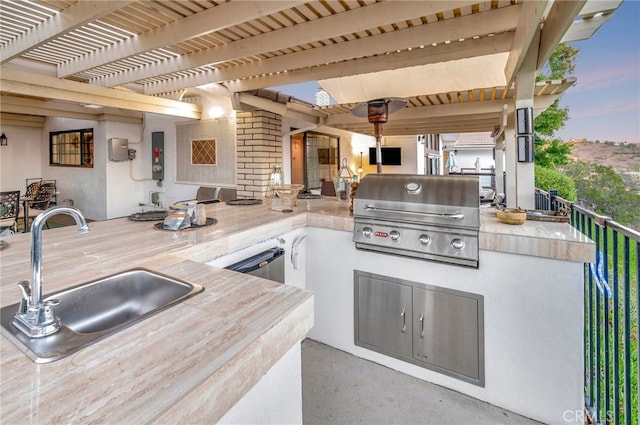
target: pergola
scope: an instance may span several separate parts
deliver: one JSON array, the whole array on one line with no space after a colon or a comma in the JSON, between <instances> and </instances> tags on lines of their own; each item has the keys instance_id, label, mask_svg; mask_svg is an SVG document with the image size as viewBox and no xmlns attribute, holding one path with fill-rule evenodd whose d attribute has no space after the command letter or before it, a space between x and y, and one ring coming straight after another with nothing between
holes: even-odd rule
<instances>
[{"instance_id":1,"label":"pergola","mask_svg":"<svg viewBox=\"0 0 640 425\"><path fill-rule=\"evenodd\" d=\"M377 98L404 97L409 106L393 115L383 130L388 135L492 131L499 147L504 146L506 160L497 162L495 171L507 173L505 192L510 206L533 207L533 163L517 161L516 110L530 107L536 113L546 108L576 81L572 79L535 83L535 77L559 42L587 39L617 10L622 0L540 1L504 0L478 1L387 1L365 0L278 1L170 0L88 1L66 0L19 1L3 2L0 8L0 35L2 122L28 126L47 116L95 119L129 120L147 112L197 119L203 116L200 98L210 93L227 95L236 108L262 108L315 123L371 135L372 125L348 112L355 104ZM340 104L321 108L291 98L276 103L259 95L262 88L317 80ZM96 105L102 108L88 109L82 105Z\"/></svg>"}]
</instances>

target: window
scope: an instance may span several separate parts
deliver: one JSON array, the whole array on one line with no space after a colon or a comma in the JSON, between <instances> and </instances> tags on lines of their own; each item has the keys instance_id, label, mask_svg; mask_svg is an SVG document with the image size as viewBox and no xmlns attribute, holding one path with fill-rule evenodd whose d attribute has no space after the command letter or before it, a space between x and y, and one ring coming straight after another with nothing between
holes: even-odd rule
<instances>
[{"instance_id":1,"label":"window","mask_svg":"<svg viewBox=\"0 0 640 425\"><path fill-rule=\"evenodd\" d=\"M94 151L93 134L93 129L81 129L68 131L50 132L50 165L55 166L65 166L93 168L93 155Z\"/></svg>"}]
</instances>

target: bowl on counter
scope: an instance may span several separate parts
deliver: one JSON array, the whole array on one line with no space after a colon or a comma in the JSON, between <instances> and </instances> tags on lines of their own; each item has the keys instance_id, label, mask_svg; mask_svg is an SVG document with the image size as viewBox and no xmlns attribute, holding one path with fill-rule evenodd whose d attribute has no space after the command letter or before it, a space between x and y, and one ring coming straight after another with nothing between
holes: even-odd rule
<instances>
[{"instance_id":1,"label":"bowl on counter","mask_svg":"<svg viewBox=\"0 0 640 425\"><path fill-rule=\"evenodd\" d=\"M495 213L499 221L506 224L517 225L521 225L526 221L527 215L526 210L516 209L506 209L502 210L499 210Z\"/></svg>"},{"instance_id":2,"label":"bowl on counter","mask_svg":"<svg viewBox=\"0 0 640 425\"><path fill-rule=\"evenodd\" d=\"M273 211L291 211L297 204L297 195L305 186L301 184L281 184L283 185L271 186L269 187L267 195L265 196L267 203Z\"/></svg>"}]
</instances>

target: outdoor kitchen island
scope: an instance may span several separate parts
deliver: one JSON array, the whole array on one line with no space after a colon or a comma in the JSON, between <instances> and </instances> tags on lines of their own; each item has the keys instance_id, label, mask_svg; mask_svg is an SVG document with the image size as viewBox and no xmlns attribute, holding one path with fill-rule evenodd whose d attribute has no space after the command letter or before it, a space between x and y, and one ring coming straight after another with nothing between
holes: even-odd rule
<instances>
[{"instance_id":1,"label":"outdoor kitchen island","mask_svg":"<svg viewBox=\"0 0 640 425\"><path fill-rule=\"evenodd\" d=\"M353 268L366 266L377 272L399 276L481 293L485 298L486 384L484 388L398 361L392 367L535 418L528 409L504 399L506 391L526 403L531 392L546 388L572 392L570 410L581 400L581 374L575 384L576 369L581 369L581 297L566 299L582 293L581 276L582 263L594 260L594 245L566 224L525 223L521 226L502 225L490 214L482 214L479 269L388 257L355 250L351 241L353 225L346 203L329 198L300 201L292 214L273 212L264 206L233 207L223 204L208 205L208 215L219 220L215 226L179 233L154 230L151 224L119 219L91 223L88 235L78 235L74 227L47 230L43 236L44 294L138 266L204 285L205 292L57 362L39 365L32 362L3 336L0 349L2 374L1 391L3 423L157 423L213 423L222 417L285 353L295 347L313 325L315 304L315 326L309 336L387 365L387 357L353 346ZM306 228L306 286L311 292L224 270L213 269L202 264L213 257L300 228ZM2 307L19 301L16 283L30 277L28 234L6 238L7 245L0 251ZM570 338L567 344L551 348L548 341L534 341L529 328L540 325L555 338ZM548 382L527 382L527 377L543 368L551 369L541 377ZM333 296L337 298L338 317L326 317ZM540 409L546 398L542 393L528 402ZM561 369L566 362L573 382L555 382L566 376ZM327 264L340 265L337 280L328 272ZM513 340L513 328L521 326L522 336ZM559 289L549 293L549 278ZM372 267L366 256L381 264ZM398 271L395 261L408 268ZM507 350L496 359L495 350ZM492 284L501 290L497 293L491 289ZM561 417L548 421L561 423ZM521 312L523 304L531 305Z\"/></svg>"}]
</instances>

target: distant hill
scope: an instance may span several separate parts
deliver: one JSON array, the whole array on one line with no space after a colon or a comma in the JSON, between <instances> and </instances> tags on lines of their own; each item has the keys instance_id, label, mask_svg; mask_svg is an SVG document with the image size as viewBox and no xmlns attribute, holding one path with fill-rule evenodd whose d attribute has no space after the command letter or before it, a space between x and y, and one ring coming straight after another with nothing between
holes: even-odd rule
<instances>
[{"instance_id":1,"label":"distant hill","mask_svg":"<svg viewBox=\"0 0 640 425\"><path fill-rule=\"evenodd\" d=\"M640 144L626 143L628 144L618 144L611 142L598 143L589 141L585 139L567 141L566 143L572 144L572 151L570 158L574 160L579 160L599 165L611 166L623 179L626 187L630 190L640 194Z\"/></svg>"},{"instance_id":2,"label":"distant hill","mask_svg":"<svg viewBox=\"0 0 640 425\"><path fill-rule=\"evenodd\" d=\"M571 158L601 165L606 165L610 166L620 173L640 173L640 145L631 143L623 144L617 144L609 142L598 143L582 139L568 141L572 148Z\"/></svg>"}]
</instances>

